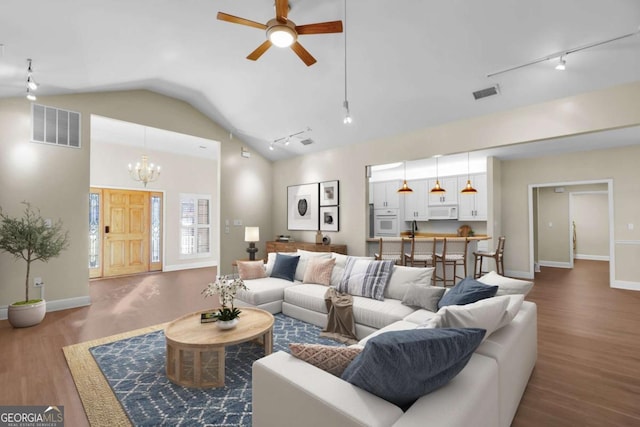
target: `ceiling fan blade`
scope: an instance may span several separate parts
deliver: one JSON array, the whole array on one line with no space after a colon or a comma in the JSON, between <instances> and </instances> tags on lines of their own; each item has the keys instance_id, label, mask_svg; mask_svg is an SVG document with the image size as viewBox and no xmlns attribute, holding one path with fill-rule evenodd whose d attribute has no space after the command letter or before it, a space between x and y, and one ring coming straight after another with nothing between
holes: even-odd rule
<instances>
[{"instance_id":1,"label":"ceiling fan blade","mask_svg":"<svg viewBox=\"0 0 640 427\"><path fill-rule=\"evenodd\" d=\"M285 23L287 20L288 12L289 8L288 4L288 0L276 0L275 4L276 8L276 19L280 22Z\"/></svg>"},{"instance_id":2,"label":"ceiling fan blade","mask_svg":"<svg viewBox=\"0 0 640 427\"><path fill-rule=\"evenodd\" d=\"M218 12L217 19L220 20L232 23L244 25L264 30L268 27L264 24L249 20L244 18L238 17L221 12Z\"/></svg>"},{"instance_id":3,"label":"ceiling fan blade","mask_svg":"<svg viewBox=\"0 0 640 427\"><path fill-rule=\"evenodd\" d=\"M342 21L329 21L331 22L326 22L310 24L298 26L294 27L299 35L312 34L335 33L339 33L343 32L343 26Z\"/></svg>"},{"instance_id":4,"label":"ceiling fan blade","mask_svg":"<svg viewBox=\"0 0 640 427\"><path fill-rule=\"evenodd\" d=\"M268 40L267 40L263 43L257 48L247 56L247 59L255 61L256 60L260 58L272 45L272 43Z\"/></svg>"},{"instance_id":5,"label":"ceiling fan blade","mask_svg":"<svg viewBox=\"0 0 640 427\"><path fill-rule=\"evenodd\" d=\"M297 41L291 45L291 48L300 58L307 66L310 66L316 63L316 59L298 42Z\"/></svg>"}]
</instances>

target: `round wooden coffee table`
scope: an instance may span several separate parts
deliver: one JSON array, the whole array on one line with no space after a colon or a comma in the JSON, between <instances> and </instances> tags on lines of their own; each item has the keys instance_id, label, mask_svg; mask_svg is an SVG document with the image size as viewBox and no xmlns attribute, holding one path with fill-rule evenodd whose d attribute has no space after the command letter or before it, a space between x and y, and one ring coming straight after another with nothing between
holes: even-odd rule
<instances>
[{"instance_id":1,"label":"round wooden coffee table","mask_svg":"<svg viewBox=\"0 0 640 427\"><path fill-rule=\"evenodd\" d=\"M166 344L166 373L168 378L176 384L188 387L204 388L224 386L225 374L225 346L246 342L252 340L259 340L264 347L265 355L271 354L273 349L273 328L274 318L272 314L260 309L242 306L238 324L234 329L224 330L219 329L215 322L207 323L200 323L201 314L212 310L200 311L183 316L168 324L165 330Z\"/></svg>"}]
</instances>

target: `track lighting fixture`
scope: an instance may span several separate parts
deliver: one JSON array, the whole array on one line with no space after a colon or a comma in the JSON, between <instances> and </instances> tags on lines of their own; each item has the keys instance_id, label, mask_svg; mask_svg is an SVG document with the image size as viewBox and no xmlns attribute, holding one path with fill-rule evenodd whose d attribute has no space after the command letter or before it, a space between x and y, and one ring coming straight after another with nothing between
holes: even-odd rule
<instances>
[{"instance_id":1,"label":"track lighting fixture","mask_svg":"<svg viewBox=\"0 0 640 427\"><path fill-rule=\"evenodd\" d=\"M37 99L37 98L30 90L27 86L26 97L29 101L36 101Z\"/></svg>"},{"instance_id":2,"label":"track lighting fixture","mask_svg":"<svg viewBox=\"0 0 640 427\"><path fill-rule=\"evenodd\" d=\"M31 101L35 101L37 98L32 92L36 90L39 86L37 82L34 79L32 75L33 71L32 70L32 59L27 59L28 66L27 71L26 90L27 88L26 98Z\"/></svg>"},{"instance_id":3,"label":"track lighting fixture","mask_svg":"<svg viewBox=\"0 0 640 427\"><path fill-rule=\"evenodd\" d=\"M556 58L560 58L559 63L555 68L557 70L564 70L566 67L566 56L573 53L610 43L640 34L640 29L633 32L624 34L608 39L603 40L580 46L557 52L551 54L520 65L515 66L502 70L488 74L486 76L490 78L500 74L526 67L532 65L551 60Z\"/></svg>"},{"instance_id":4,"label":"track lighting fixture","mask_svg":"<svg viewBox=\"0 0 640 427\"><path fill-rule=\"evenodd\" d=\"M307 128L304 130L290 134L289 135L278 138L270 142L269 149L272 151L276 148L277 144L281 144L283 146L289 146L291 141L291 138L295 137L299 137L307 132L313 131L312 130L308 125Z\"/></svg>"}]
</instances>

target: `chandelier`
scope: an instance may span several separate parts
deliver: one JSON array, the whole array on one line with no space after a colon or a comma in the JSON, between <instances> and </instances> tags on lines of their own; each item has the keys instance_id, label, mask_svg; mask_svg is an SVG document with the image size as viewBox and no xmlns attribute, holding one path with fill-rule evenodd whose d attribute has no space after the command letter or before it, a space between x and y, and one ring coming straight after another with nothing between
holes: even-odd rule
<instances>
[{"instance_id":1,"label":"chandelier","mask_svg":"<svg viewBox=\"0 0 640 427\"><path fill-rule=\"evenodd\" d=\"M140 161L135 164L135 166L129 163L128 167L129 173L132 179L136 181L144 183L144 187L146 187L148 183L157 180L160 174L160 166L149 162L148 155L142 155ZM144 147L146 151L146 126L144 129Z\"/></svg>"}]
</instances>

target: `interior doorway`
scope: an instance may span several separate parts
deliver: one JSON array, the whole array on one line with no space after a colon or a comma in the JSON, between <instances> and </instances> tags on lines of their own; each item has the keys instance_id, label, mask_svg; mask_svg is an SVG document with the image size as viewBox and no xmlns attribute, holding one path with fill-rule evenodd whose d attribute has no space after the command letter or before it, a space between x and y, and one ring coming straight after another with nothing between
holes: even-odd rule
<instances>
[{"instance_id":1,"label":"interior doorway","mask_svg":"<svg viewBox=\"0 0 640 427\"><path fill-rule=\"evenodd\" d=\"M535 274L543 266L566 268L574 268L574 260L580 254L579 245L583 245L591 240L598 240L599 249L591 256L584 257L584 259L600 260L610 260L610 284L613 283L613 276L615 261L613 246L613 181L607 180L566 182L529 185L529 200L530 212L529 217L530 267ZM592 211L585 213L576 197L589 194L598 194L605 204L599 208L603 212L594 217L593 205L588 208ZM600 228L597 232L600 237L595 237L596 231L587 226L589 221L598 221ZM581 226L576 229L575 214L583 214L578 216ZM605 240L603 252L601 239Z\"/></svg>"},{"instance_id":2,"label":"interior doorway","mask_svg":"<svg viewBox=\"0 0 640 427\"><path fill-rule=\"evenodd\" d=\"M102 188L91 188L89 224L90 229L89 264L91 278L108 277L162 270L162 213L163 195L159 192Z\"/></svg>"}]
</instances>

